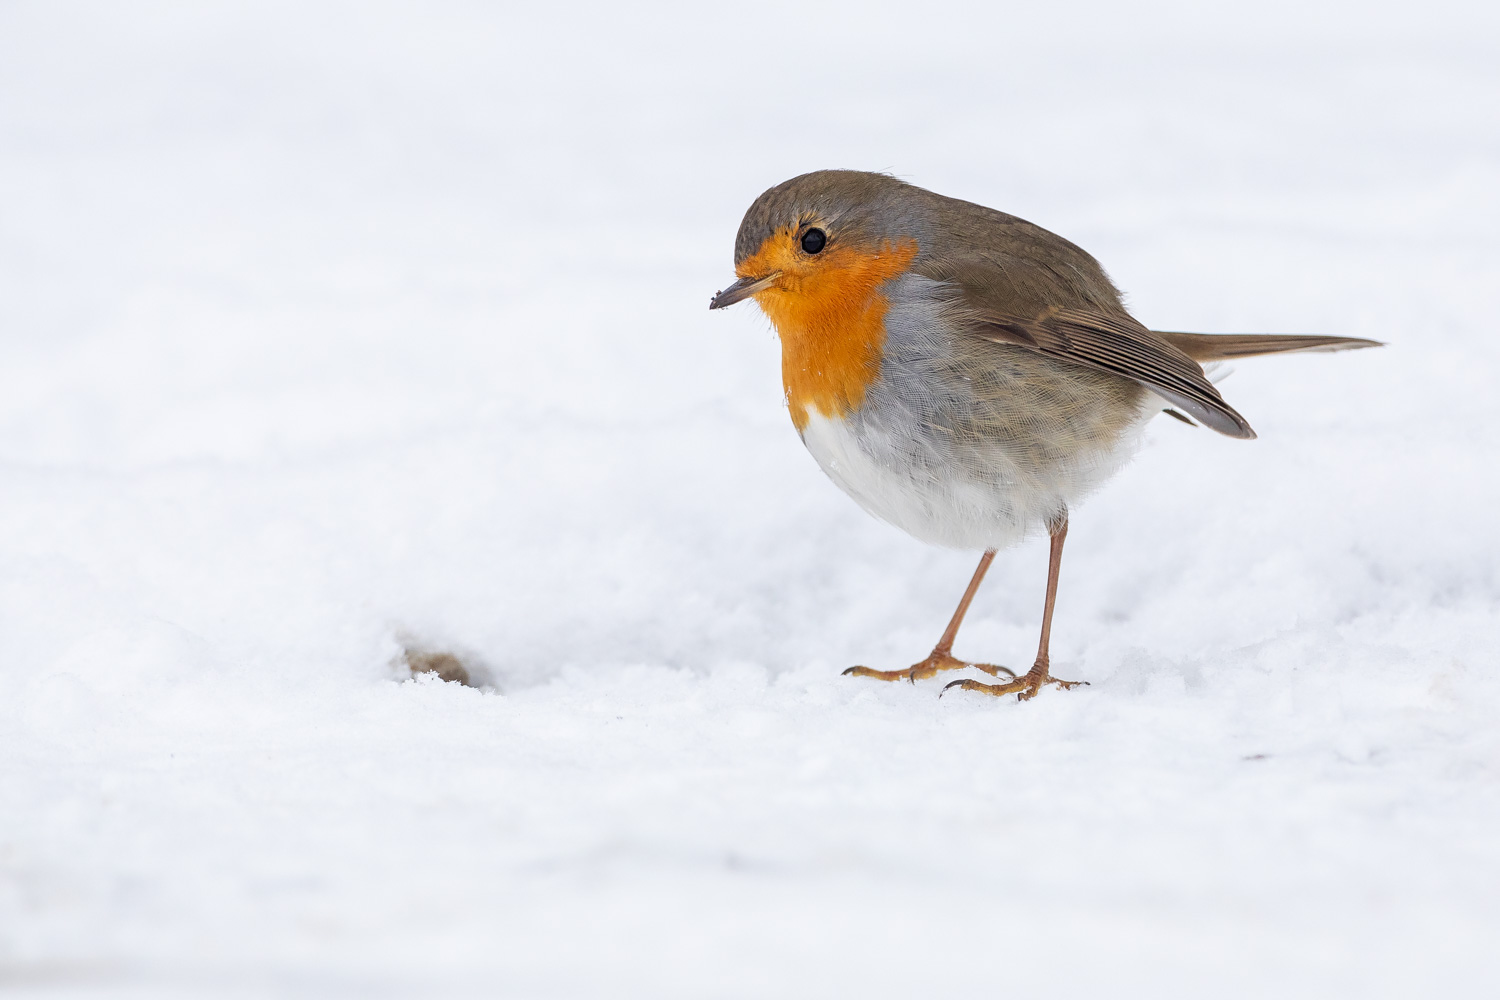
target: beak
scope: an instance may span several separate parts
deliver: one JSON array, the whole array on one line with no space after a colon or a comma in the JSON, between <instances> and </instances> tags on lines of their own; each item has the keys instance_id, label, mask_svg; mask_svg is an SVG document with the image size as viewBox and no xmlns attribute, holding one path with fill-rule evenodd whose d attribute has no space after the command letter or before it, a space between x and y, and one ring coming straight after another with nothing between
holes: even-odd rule
<instances>
[{"instance_id":1,"label":"beak","mask_svg":"<svg viewBox=\"0 0 1500 1000\"><path fill-rule=\"evenodd\" d=\"M716 293L710 303L709 309L718 309L726 307L747 298L768 287L779 277L780 271L758 278L741 278L725 289Z\"/></svg>"}]
</instances>

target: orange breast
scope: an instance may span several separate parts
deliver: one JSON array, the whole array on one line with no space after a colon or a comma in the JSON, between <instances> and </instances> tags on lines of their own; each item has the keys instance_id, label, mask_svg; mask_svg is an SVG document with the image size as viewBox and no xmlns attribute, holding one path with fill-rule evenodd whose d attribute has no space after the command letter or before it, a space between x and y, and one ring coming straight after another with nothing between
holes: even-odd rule
<instances>
[{"instance_id":1,"label":"orange breast","mask_svg":"<svg viewBox=\"0 0 1500 1000\"><path fill-rule=\"evenodd\" d=\"M782 343L784 388L791 417L799 432L804 429L813 410L826 416L843 416L861 406L868 386L878 377L885 336L884 321L890 304L879 285L907 271L919 248L915 240L881 244L878 248L831 246L823 253L812 257L797 254L790 230L771 236L759 251L736 269L743 276L782 272L780 281L756 294L756 301L775 326Z\"/></svg>"}]
</instances>

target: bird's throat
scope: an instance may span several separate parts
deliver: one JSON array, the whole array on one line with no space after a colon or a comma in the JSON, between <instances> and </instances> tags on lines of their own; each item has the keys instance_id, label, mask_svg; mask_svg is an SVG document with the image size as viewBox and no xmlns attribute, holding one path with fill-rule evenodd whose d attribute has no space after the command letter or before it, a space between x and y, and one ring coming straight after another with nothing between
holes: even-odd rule
<instances>
[{"instance_id":1,"label":"bird's throat","mask_svg":"<svg viewBox=\"0 0 1500 1000\"><path fill-rule=\"evenodd\" d=\"M862 406L868 388L879 375L889 301L880 286L907 271L919 248L913 240L894 245L883 243L878 249L832 248L817 260L817 268L798 271L785 270L778 284L754 296L776 328L782 344L782 372L787 404L796 428L803 431L813 411L829 417L843 417Z\"/></svg>"}]
</instances>

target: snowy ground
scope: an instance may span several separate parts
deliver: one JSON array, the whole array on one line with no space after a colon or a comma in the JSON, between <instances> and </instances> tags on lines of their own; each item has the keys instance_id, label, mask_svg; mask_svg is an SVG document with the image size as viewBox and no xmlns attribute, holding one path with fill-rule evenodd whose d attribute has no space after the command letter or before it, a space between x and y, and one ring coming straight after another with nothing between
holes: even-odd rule
<instances>
[{"instance_id":1,"label":"snowy ground","mask_svg":"<svg viewBox=\"0 0 1500 1000\"><path fill-rule=\"evenodd\" d=\"M1197 5L858 8L441 6L0 6L0 992L43 995L942 996L1491 996L1500 988L1500 542L1495 387L1500 375L1500 21L1494 8L1264 5L1206 18ZM1054 641L1055 670L1093 686L1022 705L839 677L846 664L902 666L926 653L968 577L975 556L928 549L867 517L820 476L781 408L777 344L752 306L710 315L742 210L770 183L825 165L881 169L1048 225L1100 256L1145 322L1167 329L1330 332L1389 340L1383 351L1244 362L1224 388L1262 437L1248 444L1159 420L1145 454L1073 519ZM1038 541L999 557L958 651L1026 666L1038 627L1046 553ZM485 670L488 690L401 677L401 642L457 651Z\"/></svg>"}]
</instances>

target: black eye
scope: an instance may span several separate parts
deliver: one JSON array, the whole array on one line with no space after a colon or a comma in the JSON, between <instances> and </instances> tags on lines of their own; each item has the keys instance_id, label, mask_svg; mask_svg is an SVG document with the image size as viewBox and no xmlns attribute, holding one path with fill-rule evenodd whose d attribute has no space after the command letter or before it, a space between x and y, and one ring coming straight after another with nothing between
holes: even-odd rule
<instances>
[{"instance_id":1,"label":"black eye","mask_svg":"<svg viewBox=\"0 0 1500 1000\"><path fill-rule=\"evenodd\" d=\"M825 247L827 240L826 235L821 229L811 228L801 238L801 247L807 254L817 254Z\"/></svg>"}]
</instances>

